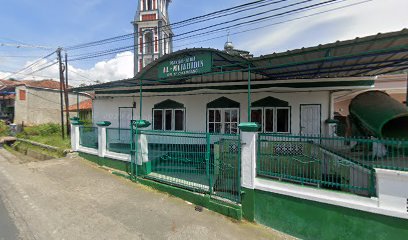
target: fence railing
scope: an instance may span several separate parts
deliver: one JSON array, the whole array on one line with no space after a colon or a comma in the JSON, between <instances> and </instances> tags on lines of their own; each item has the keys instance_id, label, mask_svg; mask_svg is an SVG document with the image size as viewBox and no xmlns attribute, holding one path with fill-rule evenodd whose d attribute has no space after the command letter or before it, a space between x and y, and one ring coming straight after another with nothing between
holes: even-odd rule
<instances>
[{"instance_id":1,"label":"fence railing","mask_svg":"<svg viewBox=\"0 0 408 240\"><path fill-rule=\"evenodd\" d=\"M81 146L94 149L98 149L98 128L96 127L87 127L81 126L79 129L80 137L79 135L80 143L79 141L80 146Z\"/></svg>"},{"instance_id":2,"label":"fence railing","mask_svg":"<svg viewBox=\"0 0 408 240\"><path fill-rule=\"evenodd\" d=\"M273 134L259 134L258 143L257 176L270 177L292 182L324 188L344 191L367 196L375 196L375 172L374 168L381 168L408 171L408 141L396 140L351 138L343 138L339 137L329 138L314 136L292 136Z\"/></svg>"},{"instance_id":3,"label":"fence railing","mask_svg":"<svg viewBox=\"0 0 408 240\"><path fill-rule=\"evenodd\" d=\"M111 152L126 154L130 154L131 146L131 130L129 129L117 128L107 128L106 131L106 149Z\"/></svg>"},{"instance_id":4,"label":"fence railing","mask_svg":"<svg viewBox=\"0 0 408 240\"><path fill-rule=\"evenodd\" d=\"M148 159L151 164L151 173L145 177L198 192L206 193L236 202L240 202L240 139L239 135L232 135L186 132L173 132L142 130L138 130L135 138L139 143L135 155L137 159L136 162Z\"/></svg>"}]
</instances>

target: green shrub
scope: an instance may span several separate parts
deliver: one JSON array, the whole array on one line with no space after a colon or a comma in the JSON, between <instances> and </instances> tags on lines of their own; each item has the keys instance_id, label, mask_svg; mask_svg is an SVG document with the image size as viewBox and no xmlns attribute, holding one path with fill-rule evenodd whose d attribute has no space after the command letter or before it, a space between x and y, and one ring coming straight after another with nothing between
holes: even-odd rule
<instances>
[{"instance_id":1,"label":"green shrub","mask_svg":"<svg viewBox=\"0 0 408 240\"><path fill-rule=\"evenodd\" d=\"M69 136L62 140L61 133L61 125L52 123L42 124L35 126L25 127L22 133L17 134L17 138L22 138L41 143L57 147L62 149L62 150L70 148L70 138Z\"/></svg>"},{"instance_id":2,"label":"green shrub","mask_svg":"<svg viewBox=\"0 0 408 240\"><path fill-rule=\"evenodd\" d=\"M0 136L6 136L10 134L10 129L8 125L3 121L0 121Z\"/></svg>"},{"instance_id":3,"label":"green shrub","mask_svg":"<svg viewBox=\"0 0 408 240\"><path fill-rule=\"evenodd\" d=\"M47 136L56 134L60 134L61 130L61 126L58 124L50 123L46 123L48 124L42 124L34 126L29 127L25 127L22 133L23 135L28 136Z\"/></svg>"}]
</instances>

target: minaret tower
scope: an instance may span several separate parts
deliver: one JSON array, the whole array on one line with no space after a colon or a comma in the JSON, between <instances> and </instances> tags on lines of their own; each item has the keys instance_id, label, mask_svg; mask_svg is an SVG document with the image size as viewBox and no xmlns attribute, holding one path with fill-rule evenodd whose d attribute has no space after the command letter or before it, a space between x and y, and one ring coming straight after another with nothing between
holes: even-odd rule
<instances>
[{"instance_id":1,"label":"minaret tower","mask_svg":"<svg viewBox=\"0 0 408 240\"><path fill-rule=\"evenodd\" d=\"M139 0L138 5L138 9L136 12L135 18L133 22L134 28L134 74L136 75L144 67L153 61L164 55L172 52L173 48L172 43L173 33L170 26L168 11L168 7L172 0Z\"/></svg>"}]
</instances>

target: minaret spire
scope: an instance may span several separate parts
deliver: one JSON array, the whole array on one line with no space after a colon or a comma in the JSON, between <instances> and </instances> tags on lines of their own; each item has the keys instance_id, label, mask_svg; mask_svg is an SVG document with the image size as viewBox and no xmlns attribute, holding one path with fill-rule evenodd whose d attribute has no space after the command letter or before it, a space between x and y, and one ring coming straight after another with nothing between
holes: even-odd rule
<instances>
[{"instance_id":1,"label":"minaret spire","mask_svg":"<svg viewBox=\"0 0 408 240\"><path fill-rule=\"evenodd\" d=\"M150 63L164 55L173 52L173 46L172 41L173 33L170 25L168 13L168 7L171 0L139 0L134 20L132 23L134 27L134 75L141 71L141 69Z\"/></svg>"}]
</instances>

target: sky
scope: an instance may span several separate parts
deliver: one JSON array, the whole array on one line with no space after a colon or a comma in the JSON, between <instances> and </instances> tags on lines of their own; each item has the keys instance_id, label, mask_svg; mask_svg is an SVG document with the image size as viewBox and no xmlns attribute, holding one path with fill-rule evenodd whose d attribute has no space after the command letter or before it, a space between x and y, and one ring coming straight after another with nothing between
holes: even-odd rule
<instances>
[{"instance_id":1,"label":"sky","mask_svg":"<svg viewBox=\"0 0 408 240\"><path fill-rule=\"evenodd\" d=\"M278 3L223 18L219 18L181 28L173 28L175 35L215 24L219 24L241 18L240 22L253 19L246 16L257 13L266 12L261 16L271 16L270 18L255 24L230 28L196 37L174 42L175 50L196 47L207 47L222 49L227 37L228 31L235 48L247 50L256 56L289 50L370 35L400 30L408 27L408 0L339 0L323 7L274 17L272 15L300 7L329 1L327 0L274 0ZM56 65L34 73L39 67L27 68L21 75L11 74L29 66L40 58L49 54L59 47L66 47L131 33L133 29L132 22L138 4L138 0L35 0L0 0L2 13L0 17L0 78L33 79L58 78L58 70ZM77 61L70 61L68 65L71 85L90 84L133 77L133 54L130 50L101 57ZM170 21L173 23L223 9L254 1L248 0L221 1L217 0L173 0L169 8ZM83 54L132 45L132 39L74 51L67 51L69 60ZM53 54L36 66L45 66L55 61L57 55ZM297 4L290 8L284 8L289 4Z\"/></svg>"}]
</instances>

